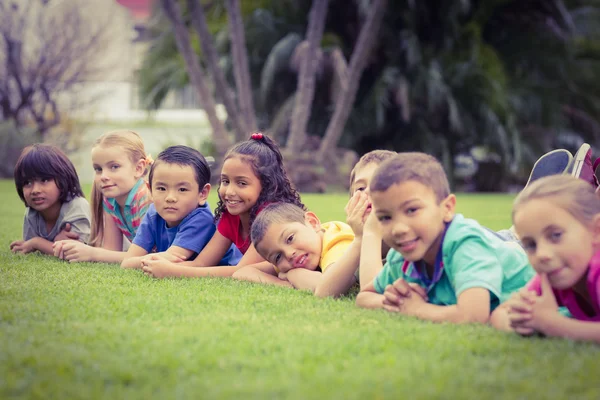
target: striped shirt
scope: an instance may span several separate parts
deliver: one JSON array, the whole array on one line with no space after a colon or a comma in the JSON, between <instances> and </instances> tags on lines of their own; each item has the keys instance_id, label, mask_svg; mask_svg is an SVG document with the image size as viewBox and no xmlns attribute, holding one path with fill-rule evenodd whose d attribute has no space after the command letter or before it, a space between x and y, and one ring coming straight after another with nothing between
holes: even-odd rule
<instances>
[{"instance_id":1,"label":"striped shirt","mask_svg":"<svg viewBox=\"0 0 600 400\"><path fill-rule=\"evenodd\" d=\"M123 210L118 204L115 198L103 197L103 207L105 212L112 217L115 223L128 240L132 242L138 228L149 207L152 202L148 188L145 180L141 177L130 191Z\"/></svg>"}]
</instances>

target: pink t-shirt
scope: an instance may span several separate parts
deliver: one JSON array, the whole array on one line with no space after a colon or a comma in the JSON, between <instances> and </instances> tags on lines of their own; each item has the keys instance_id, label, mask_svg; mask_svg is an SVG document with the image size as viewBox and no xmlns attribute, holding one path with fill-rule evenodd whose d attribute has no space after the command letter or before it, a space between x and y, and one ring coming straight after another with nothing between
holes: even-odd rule
<instances>
[{"instance_id":1,"label":"pink t-shirt","mask_svg":"<svg viewBox=\"0 0 600 400\"><path fill-rule=\"evenodd\" d=\"M566 307L575 319L587 321L600 321L600 251L595 253L590 262L589 269L587 273L587 289L591 299L594 315L589 315L582 310L577 300L577 296L571 288L562 290L553 289L558 305ZM539 276L537 274L527 286L528 290L536 291L540 296L541 292L541 284Z\"/></svg>"},{"instance_id":2,"label":"pink t-shirt","mask_svg":"<svg viewBox=\"0 0 600 400\"><path fill-rule=\"evenodd\" d=\"M243 255L247 251L250 245L250 235L244 239L242 233L240 219L238 215L233 215L229 214L227 210L224 210L218 223L217 228L218 232L222 234L226 238L232 241L239 250Z\"/></svg>"}]
</instances>

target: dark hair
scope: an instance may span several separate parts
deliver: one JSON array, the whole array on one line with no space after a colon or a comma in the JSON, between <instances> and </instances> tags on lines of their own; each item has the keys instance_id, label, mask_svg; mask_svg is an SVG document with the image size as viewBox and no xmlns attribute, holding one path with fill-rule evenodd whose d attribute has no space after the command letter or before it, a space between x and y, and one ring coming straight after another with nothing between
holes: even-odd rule
<instances>
[{"instance_id":1,"label":"dark hair","mask_svg":"<svg viewBox=\"0 0 600 400\"><path fill-rule=\"evenodd\" d=\"M424 153L416 152L401 153L383 162L375 172L370 184L370 192L380 192L388 190L392 185L403 183L407 181L416 181L432 189L436 196L438 201L445 199L450 193L449 183L446 175L440 162L434 157Z\"/></svg>"},{"instance_id":2,"label":"dark hair","mask_svg":"<svg viewBox=\"0 0 600 400\"><path fill-rule=\"evenodd\" d=\"M226 153L223 162L232 157L238 156L245 162L250 164L254 173L260 180L262 188L261 192L257 201L250 211L249 223L252 224L258 212L265 203L269 203L282 202L295 204L304 210L306 209L300 198L299 194L291 183L289 179L283 164L283 157L277 144L266 135L255 133L250 139L235 145ZM226 208L220 196L219 201L215 210L215 221L218 221Z\"/></svg>"},{"instance_id":3,"label":"dark hair","mask_svg":"<svg viewBox=\"0 0 600 400\"><path fill-rule=\"evenodd\" d=\"M16 188L20 198L27 205L24 197L23 190L26 181L37 179L50 179L54 180L60 192L59 201L63 203L70 201L76 197L85 197L81 188L77 173L72 163L62 150L53 145L43 144L37 143L24 148L14 168L14 176Z\"/></svg>"},{"instance_id":4,"label":"dark hair","mask_svg":"<svg viewBox=\"0 0 600 400\"><path fill-rule=\"evenodd\" d=\"M295 204L287 203L276 203L274 204L270 204L261 210L260 214L256 217L251 227L251 240L255 247L262 241L266 232L271 225L275 223L287 223L296 222L305 223L305 210Z\"/></svg>"},{"instance_id":5,"label":"dark hair","mask_svg":"<svg viewBox=\"0 0 600 400\"><path fill-rule=\"evenodd\" d=\"M149 183L151 191L152 189L152 180L155 168L162 163L175 164L182 166L189 166L193 169L196 181L198 184L200 191L209 181L210 183L211 174L209 166L204 156L198 151L190 147L181 145L175 145L167 148L161 152L151 166L149 174Z\"/></svg>"},{"instance_id":6,"label":"dark hair","mask_svg":"<svg viewBox=\"0 0 600 400\"><path fill-rule=\"evenodd\" d=\"M373 150L363 155L355 165L352 170L350 176L349 188L350 192L350 196L354 195L352 191L355 178L357 171L369 164L373 163L380 164L384 161L397 155L398 153L393 151L385 150Z\"/></svg>"}]
</instances>

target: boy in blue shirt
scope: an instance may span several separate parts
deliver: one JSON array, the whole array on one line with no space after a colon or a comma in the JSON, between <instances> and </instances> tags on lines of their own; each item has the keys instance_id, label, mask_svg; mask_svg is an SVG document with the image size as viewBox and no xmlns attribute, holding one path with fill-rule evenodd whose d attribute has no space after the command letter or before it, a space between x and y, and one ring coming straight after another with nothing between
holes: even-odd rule
<instances>
[{"instance_id":1,"label":"boy in blue shirt","mask_svg":"<svg viewBox=\"0 0 600 400\"><path fill-rule=\"evenodd\" d=\"M423 153L402 153L381 164L375 173L370 184L370 193L376 218L379 222L384 242L392 248L389 253L383 269L374 280L363 288L357 298L357 305L366 308L380 308L436 322L487 322L492 311L512 293L525 285L534 274L523 249L515 242L504 241L492 232L482 227L476 222L455 213L456 197L450 193L447 177L441 165L435 158ZM361 255L361 262L366 258Z\"/></svg>"},{"instance_id":2,"label":"boy in blue shirt","mask_svg":"<svg viewBox=\"0 0 600 400\"><path fill-rule=\"evenodd\" d=\"M210 182L210 170L207 162L200 152L189 147L180 145L170 147L161 152L149 171L149 182L154 204L150 206L139 227L135 237L121 265L124 268L142 268L142 263L146 257L161 256L173 262L193 260L211 239L216 229L213 215L206 201L211 188ZM221 265L236 265L241 258L241 253L232 245L221 261ZM147 255L154 251L158 254Z\"/></svg>"}]
</instances>

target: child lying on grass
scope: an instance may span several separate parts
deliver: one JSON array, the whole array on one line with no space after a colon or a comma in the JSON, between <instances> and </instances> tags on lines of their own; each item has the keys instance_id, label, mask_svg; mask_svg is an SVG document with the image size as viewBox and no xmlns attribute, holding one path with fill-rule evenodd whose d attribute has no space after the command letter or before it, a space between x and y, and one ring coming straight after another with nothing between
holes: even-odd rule
<instances>
[{"instance_id":1,"label":"child lying on grass","mask_svg":"<svg viewBox=\"0 0 600 400\"><path fill-rule=\"evenodd\" d=\"M487 322L492 311L513 292L523 287L533 275L525 254L518 244L504 241L472 220L455 213L456 197L450 193L447 177L441 165L434 157L421 153L402 153L382 163L373 176L370 186L370 192L375 214L380 223L384 241L392 248L387 255L387 261L383 269L372 282L362 289L357 298L357 306L368 308L379 308L436 322Z\"/></svg>"},{"instance_id":2,"label":"child lying on grass","mask_svg":"<svg viewBox=\"0 0 600 400\"><path fill-rule=\"evenodd\" d=\"M270 263L244 267L234 273L233 278L310 290L320 297L331 296L338 296L346 292L356 282L355 273L357 269L360 249L360 238L355 238L350 227L344 223L335 221L322 224L314 213L306 212L296 205L285 203L276 203L265 207L255 220L251 230L252 241L258 253Z\"/></svg>"}]
</instances>

